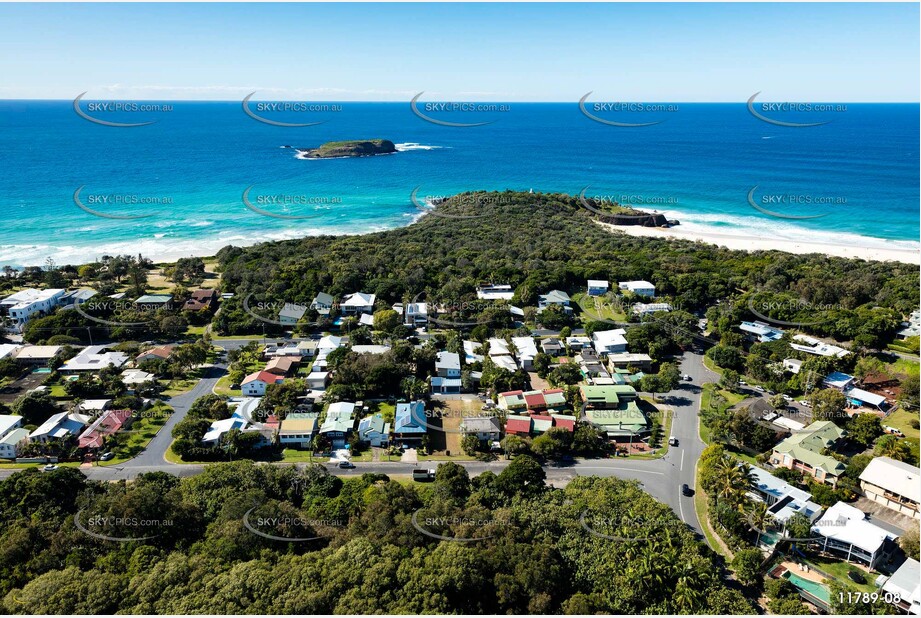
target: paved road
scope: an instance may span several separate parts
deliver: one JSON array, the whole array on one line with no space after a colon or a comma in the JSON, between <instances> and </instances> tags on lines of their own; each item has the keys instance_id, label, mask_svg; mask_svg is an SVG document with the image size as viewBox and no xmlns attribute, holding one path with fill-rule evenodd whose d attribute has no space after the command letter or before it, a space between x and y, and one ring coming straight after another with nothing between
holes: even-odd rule
<instances>
[{"instance_id":1,"label":"paved road","mask_svg":"<svg viewBox=\"0 0 921 618\"><path fill-rule=\"evenodd\" d=\"M688 351L681 361L680 371L693 379L689 382L682 382L676 390L659 396L659 405L669 407L674 413L671 432L679 441L679 446L671 446L666 457L653 460L627 459L581 459L568 464L546 466L549 482L565 482L579 476L614 477L639 481L647 492L672 508L681 519L700 534L701 529L692 498L681 495L681 484L694 485L696 464L704 447L698 432L698 418L702 383L715 380L718 376L705 368L700 354ZM131 479L144 472L163 471L182 477L198 474L204 469L205 464L174 464L165 460L164 455L172 440L172 428L185 417L191 404L200 397L209 393L226 370L226 366L218 365L207 369L205 375L192 390L172 398L168 402L176 411L141 455L118 466L97 466L81 469L90 480L105 481ZM331 473L343 476L353 476L368 472L387 474L410 474L413 468L429 465L435 466L438 462L423 462L418 465L395 462L359 462L354 469L340 469L332 465L327 466ZM498 473L509 463L505 459L493 462L460 462L473 477L488 470ZM245 345L249 340L222 340L217 344L228 349ZM0 470L0 478L7 478L17 470Z\"/></svg>"}]
</instances>

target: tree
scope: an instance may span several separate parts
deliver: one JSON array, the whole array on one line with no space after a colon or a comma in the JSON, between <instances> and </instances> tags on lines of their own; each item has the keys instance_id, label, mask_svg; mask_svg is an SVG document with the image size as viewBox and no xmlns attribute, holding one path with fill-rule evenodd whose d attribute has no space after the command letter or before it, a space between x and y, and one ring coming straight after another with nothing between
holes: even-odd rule
<instances>
[{"instance_id":1,"label":"tree","mask_svg":"<svg viewBox=\"0 0 921 618\"><path fill-rule=\"evenodd\" d=\"M507 455L513 457L517 455L529 452L530 448L529 442L523 437L512 434L511 435L507 435L500 441L500 445Z\"/></svg>"},{"instance_id":2,"label":"tree","mask_svg":"<svg viewBox=\"0 0 921 618\"><path fill-rule=\"evenodd\" d=\"M910 463L915 458L910 447L906 441L900 439L893 435L887 434L879 438L876 443L874 449L874 455L888 457L896 460Z\"/></svg>"},{"instance_id":3,"label":"tree","mask_svg":"<svg viewBox=\"0 0 921 618\"><path fill-rule=\"evenodd\" d=\"M542 492L545 488L544 481L547 475L540 464L533 458L527 455L518 455L511 462L496 478L496 487L509 498L517 494L528 496L534 496Z\"/></svg>"},{"instance_id":4,"label":"tree","mask_svg":"<svg viewBox=\"0 0 921 618\"><path fill-rule=\"evenodd\" d=\"M900 381L901 390L899 396L899 400L904 407L917 410L919 406L919 390L921 390L921 384L918 372L907 376Z\"/></svg>"},{"instance_id":5,"label":"tree","mask_svg":"<svg viewBox=\"0 0 921 618\"><path fill-rule=\"evenodd\" d=\"M394 309L384 309L375 312L373 316L375 330L391 333L400 323L400 316Z\"/></svg>"},{"instance_id":6,"label":"tree","mask_svg":"<svg viewBox=\"0 0 921 618\"><path fill-rule=\"evenodd\" d=\"M482 445L476 435L472 434L465 434L461 440L461 447L465 454L471 457L481 450Z\"/></svg>"},{"instance_id":7,"label":"tree","mask_svg":"<svg viewBox=\"0 0 921 618\"><path fill-rule=\"evenodd\" d=\"M812 407L813 420L830 420L840 425L844 424L848 417L844 412L847 402L844 394L839 391L832 389L823 389L810 394L808 399Z\"/></svg>"},{"instance_id":8,"label":"tree","mask_svg":"<svg viewBox=\"0 0 921 618\"><path fill-rule=\"evenodd\" d=\"M782 394L778 393L770 398L770 405L776 410L784 410L787 405L786 400Z\"/></svg>"},{"instance_id":9,"label":"tree","mask_svg":"<svg viewBox=\"0 0 921 618\"><path fill-rule=\"evenodd\" d=\"M746 586L752 586L761 581L761 575L760 568L763 558L761 551L756 548L747 548L737 551L731 562L731 566L739 582Z\"/></svg>"},{"instance_id":10,"label":"tree","mask_svg":"<svg viewBox=\"0 0 921 618\"><path fill-rule=\"evenodd\" d=\"M545 379L550 371L550 366L553 360L550 355L543 352L538 352L534 359L533 363L534 369L538 376Z\"/></svg>"},{"instance_id":11,"label":"tree","mask_svg":"<svg viewBox=\"0 0 921 618\"><path fill-rule=\"evenodd\" d=\"M581 381L582 377L578 367L575 363L562 363L551 371L547 378L551 385L558 386L576 384Z\"/></svg>"},{"instance_id":12,"label":"tree","mask_svg":"<svg viewBox=\"0 0 921 618\"><path fill-rule=\"evenodd\" d=\"M906 555L916 560L921 560L919 557L919 528L914 525L899 538L898 543Z\"/></svg>"},{"instance_id":13,"label":"tree","mask_svg":"<svg viewBox=\"0 0 921 618\"><path fill-rule=\"evenodd\" d=\"M738 392L740 385L740 379L739 375L735 370L727 369L721 374L719 382L719 387L730 392Z\"/></svg>"},{"instance_id":14,"label":"tree","mask_svg":"<svg viewBox=\"0 0 921 618\"><path fill-rule=\"evenodd\" d=\"M882 426L879 417L873 414L865 413L853 415L847 426L848 434L849 439L862 445L868 448L883 432Z\"/></svg>"}]
</instances>

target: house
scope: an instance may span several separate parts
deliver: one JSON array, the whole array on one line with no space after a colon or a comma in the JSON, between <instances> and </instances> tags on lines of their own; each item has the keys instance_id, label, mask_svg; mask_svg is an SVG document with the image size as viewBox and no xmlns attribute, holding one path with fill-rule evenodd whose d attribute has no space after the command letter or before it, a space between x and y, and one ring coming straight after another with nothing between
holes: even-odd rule
<instances>
[{"instance_id":1,"label":"house","mask_svg":"<svg viewBox=\"0 0 921 618\"><path fill-rule=\"evenodd\" d=\"M565 339L567 347L573 352L577 352L592 345L592 339L585 336L570 336Z\"/></svg>"},{"instance_id":2,"label":"house","mask_svg":"<svg viewBox=\"0 0 921 618\"><path fill-rule=\"evenodd\" d=\"M833 448L846 432L830 421L816 421L807 426L803 431L795 433L778 444L774 446L770 460L771 465L795 470L813 477L817 481L834 486L845 469L845 465L833 457L821 454L823 450Z\"/></svg>"},{"instance_id":3,"label":"house","mask_svg":"<svg viewBox=\"0 0 921 618\"><path fill-rule=\"evenodd\" d=\"M330 352L343 346L343 337L328 335L320 339L317 343L317 352L312 369L313 371L325 370L327 366L326 358Z\"/></svg>"},{"instance_id":4,"label":"house","mask_svg":"<svg viewBox=\"0 0 921 618\"><path fill-rule=\"evenodd\" d=\"M561 428L570 432L574 432L577 420L575 416L558 414L549 414L553 420L553 427Z\"/></svg>"},{"instance_id":5,"label":"house","mask_svg":"<svg viewBox=\"0 0 921 618\"><path fill-rule=\"evenodd\" d=\"M403 311L404 317L404 324L413 327L418 327L425 326L428 322L428 307L427 303L407 303Z\"/></svg>"},{"instance_id":6,"label":"house","mask_svg":"<svg viewBox=\"0 0 921 618\"><path fill-rule=\"evenodd\" d=\"M298 448L310 448L313 437L317 430L317 414L311 413L296 412L294 413L289 413L281 423L278 431L279 441L282 445Z\"/></svg>"},{"instance_id":7,"label":"house","mask_svg":"<svg viewBox=\"0 0 921 618\"><path fill-rule=\"evenodd\" d=\"M759 342L763 343L775 341L782 339L785 331L775 328L764 322L758 321L751 322L743 321L739 326L740 330L747 333L753 338L757 338Z\"/></svg>"},{"instance_id":8,"label":"house","mask_svg":"<svg viewBox=\"0 0 921 618\"><path fill-rule=\"evenodd\" d=\"M615 353L626 352L628 343L625 337L626 329L612 329L614 330L597 331L592 334L592 341L594 348L599 354L604 355Z\"/></svg>"},{"instance_id":9,"label":"house","mask_svg":"<svg viewBox=\"0 0 921 618\"><path fill-rule=\"evenodd\" d=\"M890 407L884 396L875 394L859 388L852 387L844 392L849 404L853 406L860 407L864 406L874 408L884 412Z\"/></svg>"},{"instance_id":10,"label":"house","mask_svg":"<svg viewBox=\"0 0 921 618\"><path fill-rule=\"evenodd\" d=\"M906 614L921 615L921 563L912 558L907 558L903 564L883 583L882 588L884 592L889 594L893 605Z\"/></svg>"},{"instance_id":11,"label":"house","mask_svg":"<svg viewBox=\"0 0 921 618\"><path fill-rule=\"evenodd\" d=\"M65 289L51 289L43 290L28 288L10 295L0 301L0 313L8 316L12 323L13 331L22 332L24 325L35 315L43 316L48 314L58 305L65 294Z\"/></svg>"},{"instance_id":12,"label":"house","mask_svg":"<svg viewBox=\"0 0 921 618\"><path fill-rule=\"evenodd\" d=\"M369 344L360 344L351 346L352 351L358 354L369 354L376 355L383 354L390 351L391 347L387 345Z\"/></svg>"},{"instance_id":13,"label":"house","mask_svg":"<svg viewBox=\"0 0 921 618\"><path fill-rule=\"evenodd\" d=\"M589 385L583 385L579 387L580 389L580 394L585 405L586 409L616 409L620 407L622 402L636 401L637 397L636 389L629 385L607 385L603 386Z\"/></svg>"},{"instance_id":14,"label":"house","mask_svg":"<svg viewBox=\"0 0 921 618\"><path fill-rule=\"evenodd\" d=\"M460 394L462 389L462 378L446 378L437 376L433 376L430 380L431 394Z\"/></svg>"},{"instance_id":15,"label":"house","mask_svg":"<svg viewBox=\"0 0 921 618\"><path fill-rule=\"evenodd\" d=\"M173 295L169 294L146 294L134 300L134 304L137 309L145 311L168 310L172 308Z\"/></svg>"},{"instance_id":16,"label":"house","mask_svg":"<svg viewBox=\"0 0 921 618\"><path fill-rule=\"evenodd\" d=\"M505 430L505 435L514 435L526 437L531 435L532 419L530 416L512 415L507 415L506 419Z\"/></svg>"},{"instance_id":17,"label":"house","mask_svg":"<svg viewBox=\"0 0 921 618\"><path fill-rule=\"evenodd\" d=\"M463 342L463 347L465 355L465 363L469 364L482 361L484 357L478 351L481 347L480 343L475 341L465 340Z\"/></svg>"},{"instance_id":18,"label":"house","mask_svg":"<svg viewBox=\"0 0 921 618\"><path fill-rule=\"evenodd\" d=\"M618 402L617 407L599 407L587 408L585 413L589 422L598 429L605 432L607 438L616 441L638 441L642 435L649 432L649 425L645 416L634 401ZM612 388L610 387L592 387L585 388Z\"/></svg>"},{"instance_id":19,"label":"house","mask_svg":"<svg viewBox=\"0 0 921 618\"><path fill-rule=\"evenodd\" d=\"M643 354L624 352L608 354L607 358L609 370L614 371L618 369L625 369L629 367L633 367L645 371L649 371L652 367L652 358L647 354Z\"/></svg>"},{"instance_id":20,"label":"house","mask_svg":"<svg viewBox=\"0 0 921 618\"><path fill-rule=\"evenodd\" d=\"M359 325L371 327L375 326L374 325L374 319L373 314L369 313L360 313L358 320Z\"/></svg>"},{"instance_id":21,"label":"house","mask_svg":"<svg viewBox=\"0 0 921 618\"><path fill-rule=\"evenodd\" d=\"M85 400L75 405L74 410L86 415L95 416L109 409L112 399L90 399L89 400Z\"/></svg>"},{"instance_id":22,"label":"house","mask_svg":"<svg viewBox=\"0 0 921 618\"><path fill-rule=\"evenodd\" d=\"M659 312L669 312L672 310L672 306L668 303L634 303L631 308L634 315L641 316L650 315Z\"/></svg>"},{"instance_id":23,"label":"house","mask_svg":"<svg viewBox=\"0 0 921 618\"><path fill-rule=\"evenodd\" d=\"M844 392L851 388L855 382L855 377L836 371L827 375L823 380L823 385L827 388L832 388Z\"/></svg>"},{"instance_id":24,"label":"house","mask_svg":"<svg viewBox=\"0 0 921 618\"><path fill-rule=\"evenodd\" d=\"M329 372L313 371L306 376L305 380L309 388L315 390L325 390L331 380Z\"/></svg>"},{"instance_id":25,"label":"house","mask_svg":"<svg viewBox=\"0 0 921 618\"><path fill-rule=\"evenodd\" d=\"M540 346L542 351L546 354L553 356L557 356L561 355L563 351L563 347L559 339L553 337L541 340Z\"/></svg>"},{"instance_id":26,"label":"house","mask_svg":"<svg viewBox=\"0 0 921 618\"><path fill-rule=\"evenodd\" d=\"M303 318L308 308L307 306L286 302L280 311L279 310L278 321L283 325L295 325Z\"/></svg>"},{"instance_id":27,"label":"house","mask_svg":"<svg viewBox=\"0 0 921 618\"><path fill-rule=\"evenodd\" d=\"M292 341L288 342L283 345L281 343L277 346L267 346L263 353L267 357L279 357L286 356L298 358L306 357L307 358L313 357L318 347L318 342L309 340L296 342Z\"/></svg>"},{"instance_id":28,"label":"house","mask_svg":"<svg viewBox=\"0 0 921 618\"><path fill-rule=\"evenodd\" d=\"M109 410L102 414L85 429L78 437L78 447L88 449L99 449L103 447L106 438L114 434L131 423L133 412L132 410Z\"/></svg>"},{"instance_id":29,"label":"house","mask_svg":"<svg viewBox=\"0 0 921 618\"><path fill-rule=\"evenodd\" d=\"M356 292L345 296L339 306L343 315L355 315L363 313L369 314L373 313L376 294L368 294L360 292Z\"/></svg>"},{"instance_id":30,"label":"house","mask_svg":"<svg viewBox=\"0 0 921 618\"><path fill-rule=\"evenodd\" d=\"M782 361L784 371L795 374L799 374L803 361L798 359L792 358L787 358Z\"/></svg>"},{"instance_id":31,"label":"house","mask_svg":"<svg viewBox=\"0 0 921 618\"><path fill-rule=\"evenodd\" d=\"M29 432L26 428L16 428L6 433L0 440L0 458L7 459L16 459L24 446L28 444Z\"/></svg>"},{"instance_id":32,"label":"house","mask_svg":"<svg viewBox=\"0 0 921 618\"><path fill-rule=\"evenodd\" d=\"M896 338L900 340L904 340L910 337L917 337L921 332L921 310L916 310L912 312L907 320L901 323L900 328L896 333Z\"/></svg>"},{"instance_id":33,"label":"house","mask_svg":"<svg viewBox=\"0 0 921 618\"><path fill-rule=\"evenodd\" d=\"M23 346L15 344L0 344L0 360L9 356L11 359L15 358L16 352Z\"/></svg>"},{"instance_id":34,"label":"house","mask_svg":"<svg viewBox=\"0 0 921 618\"><path fill-rule=\"evenodd\" d=\"M495 356L490 356L490 358L497 367L513 372L517 371L518 367L513 357L509 355L497 355Z\"/></svg>"},{"instance_id":35,"label":"house","mask_svg":"<svg viewBox=\"0 0 921 618\"><path fill-rule=\"evenodd\" d=\"M508 343L505 339L497 338L491 338L487 340L490 356L511 355L511 349Z\"/></svg>"},{"instance_id":36,"label":"house","mask_svg":"<svg viewBox=\"0 0 921 618\"><path fill-rule=\"evenodd\" d=\"M435 367L437 376L445 378L461 378L461 367L459 354L446 351L437 352Z\"/></svg>"},{"instance_id":37,"label":"house","mask_svg":"<svg viewBox=\"0 0 921 618\"><path fill-rule=\"evenodd\" d=\"M485 284L477 287L477 298L487 300L511 300L514 295L514 291L511 285L507 284Z\"/></svg>"},{"instance_id":38,"label":"house","mask_svg":"<svg viewBox=\"0 0 921 618\"><path fill-rule=\"evenodd\" d=\"M363 442L369 443L373 447L384 447L388 445L391 426L389 422L385 422L382 414L376 414L359 420L358 431L359 439Z\"/></svg>"},{"instance_id":39,"label":"house","mask_svg":"<svg viewBox=\"0 0 921 618\"><path fill-rule=\"evenodd\" d=\"M921 502L921 469L912 465L886 457L875 457L859 476L861 489L867 498L884 506L889 509L917 520L921 518L921 512L918 507Z\"/></svg>"},{"instance_id":40,"label":"house","mask_svg":"<svg viewBox=\"0 0 921 618\"><path fill-rule=\"evenodd\" d=\"M603 296L608 292L610 285L608 281L602 280L587 280L587 294L590 296Z\"/></svg>"},{"instance_id":41,"label":"house","mask_svg":"<svg viewBox=\"0 0 921 618\"><path fill-rule=\"evenodd\" d=\"M283 377L264 370L257 371L245 377L241 384L241 390L243 395L254 397L260 397L264 395L267 387L272 384L281 383L285 380Z\"/></svg>"},{"instance_id":42,"label":"house","mask_svg":"<svg viewBox=\"0 0 921 618\"><path fill-rule=\"evenodd\" d=\"M223 436L233 430L245 431L250 425L248 421L240 416L234 414L231 418L214 421L207 432L203 435L202 443L207 446L214 446L218 444Z\"/></svg>"},{"instance_id":43,"label":"house","mask_svg":"<svg viewBox=\"0 0 921 618\"><path fill-rule=\"evenodd\" d=\"M807 517L810 523L814 522L822 512L822 507L813 501L810 493L795 487L765 470L756 466L750 466L751 472L755 478L755 484L750 496L766 504L770 515L777 523L784 527L791 517L797 514Z\"/></svg>"},{"instance_id":44,"label":"house","mask_svg":"<svg viewBox=\"0 0 921 618\"><path fill-rule=\"evenodd\" d=\"M884 556L888 555L892 547L892 542L899 536L868 521L864 512L844 502L837 502L818 520L812 524L812 532L820 537L817 544L826 552L838 554L849 562L861 562L873 569Z\"/></svg>"},{"instance_id":45,"label":"house","mask_svg":"<svg viewBox=\"0 0 921 618\"><path fill-rule=\"evenodd\" d=\"M150 360L168 360L171 356L173 350L175 346L171 344L167 344L151 348L135 357L135 363L141 363Z\"/></svg>"},{"instance_id":46,"label":"house","mask_svg":"<svg viewBox=\"0 0 921 618\"><path fill-rule=\"evenodd\" d=\"M393 435L393 444L408 446L421 446L423 436L427 435L428 427L423 401L417 401L410 403L397 403Z\"/></svg>"},{"instance_id":47,"label":"house","mask_svg":"<svg viewBox=\"0 0 921 618\"><path fill-rule=\"evenodd\" d=\"M4 436L8 433L18 428L22 427L23 416L4 414L0 416L0 437Z\"/></svg>"},{"instance_id":48,"label":"house","mask_svg":"<svg viewBox=\"0 0 921 618\"><path fill-rule=\"evenodd\" d=\"M128 357L125 353L108 351L107 347L103 345L98 345L94 346L89 346L80 351L76 356L66 361L58 370L64 372L96 371L109 366L119 368L128 361Z\"/></svg>"},{"instance_id":49,"label":"house","mask_svg":"<svg viewBox=\"0 0 921 618\"><path fill-rule=\"evenodd\" d=\"M129 393L134 393L137 387L148 382L155 381L157 377L153 374L137 369L130 369L122 372L120 378L125 385Z\"/></svg>"},{"instance_id":50,"label":"house","mask_svg":"<svg viewBox=\"0 0 921 618\"><path fill-rule=\"evenodd\" d=\"M790 347L796 350L816 355L828 357L843 357L849 355L850 352L841 347L825 343L815 338L806 335L798 334L793 336L793 340L800 343L791 342Z\"/></svg>"},{"instance_id":51,"label":"house","mask_svg":"<svg viewBox=\"0 0 921 618\"><path fill-rule=\"evenodd\" d=\"M618 282L619 289L629 291L639 296L654 297L655 295L655 287L652 283L642 280L634 281Z\"/></svg>"},{"instance_id":52,"label":"house","mask_svg":"<svg viewBox=\"0 0 921 618\"><path fill-rule=\"evenodd\" d=\"M29 435L29 442L35 442L46 443L52 440L62 440L70 436L78 435L91 420L87 417L79 414L66 412L61 412L53 415Z\"/></svg>"},{"instance_id":53,"label":"house","mask_svg":"<svg viewBox=\"0 0 921 618\"><path fill-rule=\"evenodd\" d=\"M569 296L566 292L559 290L552 290L546 294L538 296L538 310L543 311L553 304L563 308L565 313L572 313L572 309L570 305L571 300Z\"/></svg>"},{"instance_id":54,"label":"house","mask_svg":"<svg viewBox=\"0 0 921 618\"><path fill-rule=\"evenodd\" d=\"M531 415L532 425L532 432L536 435L544 433L553 427L553 418L548 415L543 415L535 414Z\"/></svg>"},{"instance_id":55,"label":"house","mask_svg":"<svg viewBox=\"0 0 921 618\"><path fill-rule=\"evenodd\" d=\"M47 345L36 346L34 345L26 345L21 347L18 351L14 352L14 360L21 365L34 366L46 366L60 351L63 346Z\"/></svg>"},{"instance_id":56,"label":"house","mask_svg":"<svg viewBox=\"0 0 921 618\"><path fill-rule=\"evenodd\" d=\"M199 289L191 292L190 297L183 305L183 310L196 312L199 311L213 311L217 308L218 300L218 295L216 290L212 289Z\"/></svg>"},{"instance_id":57,"label":"house","mask_svg":"<svg viewBox=\"0 0 921 618\"><path fill-rule=\"evenodd\" d=\"M331 313L335 299L329 294L323 292L319 292L310 304L310 309L316 311L319 315L327 316Z\"/></svg>"},{"instance_id":58,"label":"house","mask_svg":"<svg viewBox=\"0 0 921 618\"><path fill-rule=\"evenodd\" d=\"M511 412L528 411L532 413L545 413L549 411L561 411L568 408L563 389L547 389L545 390L534 390L526 392L519 390L500 393L497 398L497 408Z\"/></svg>"},{"instance_id":59,"label":"house","mask_svg":"<svg viewBox=\"0 0 921 618\"><path fill-rule=\"evenodd\" d=\"M325 419L320 428L319 433L326 436L332 443L333 451L344 447L348 434L354 430L355 420L353 415L357 404L350 402L338 402L329 405L327 409Z\"/></svg>"},{"instance_id":60,"label":"house","mask_svg":"<svg viewBox=\"0 0 921 618\"><path fill-rule=\"evenodd\" d=\"M64 309L71 309L74 305L82 304L94 297L98 293L94 290L85 288L66 292L59 300L58 305Z\"/></svg>"},{"instance_id":61,"label":"house","mask_svg":"<svg viewBox=\"0 0 921 618\"><path fill-rule=\"evenodd\" d=\"M534 338L525 336L527 337L512 337L512 342L516 349L516 355L521 368L527 371L533 370L533 362L538 353Z\"/></svg>"},{"instance_id":62,"label":"house","mask_svg":"<svg viewBox=\"0 0 921 618\"><path fill-rule=\"evenodd\" d=\"M281 376L285 376L289 375L296 370L299 364L299 358L288 356L276 356L269 361L264 368L266 372Z\"/></svg>"},{"instance_id":63,"label":"house","mask_svg":"<svg viewBox=\"0 0 921 618\"><path fill-rule=\"evenodd\" d=\"M500 440L501 430L500 420L494 416L490 417L464 417L459 427L461 431L464 435L474 435L482 442L491 442Z\"/></svg>"}]
</instances>

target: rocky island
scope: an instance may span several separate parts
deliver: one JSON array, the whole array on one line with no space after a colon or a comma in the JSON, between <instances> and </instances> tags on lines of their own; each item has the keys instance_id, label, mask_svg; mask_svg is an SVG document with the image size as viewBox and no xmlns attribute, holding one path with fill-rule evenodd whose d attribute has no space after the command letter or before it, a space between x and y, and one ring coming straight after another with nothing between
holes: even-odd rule
<instances>
[{"instance_id":1,"label":"rocky island","mask_svg":"<svg viewBox=\"0 0 921 618\"><path fill-rule=\"evenodd\" d=\"M298 158L304 159L325 158L362 157L394 153L397 149L392 141L381 139L373 139L369 140L355 140L328 142L316 148L304 149L298 149Z\"/></svg>"}]
</instances>

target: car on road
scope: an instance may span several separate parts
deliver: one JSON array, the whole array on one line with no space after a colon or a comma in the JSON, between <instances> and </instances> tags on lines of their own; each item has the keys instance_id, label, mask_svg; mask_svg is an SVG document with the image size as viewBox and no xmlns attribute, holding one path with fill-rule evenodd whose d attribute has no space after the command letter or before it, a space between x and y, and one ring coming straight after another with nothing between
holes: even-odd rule
<instances>
[{"instance_id":1,"label":"car on road","mask_svg":"<svg viewBox=\"0 0 921 618\"><path fill-rule=\"evenodd\" d=\"M692 496L693 492L687 484L682 484L681 489L682 495L687 496Z\"/></svg>"},{"instance_id":2,"label":"car on road","mask_svg":"<svg viewBox=\"0 0 921 618\"><path fill-rule=\"evenodd\" d=\"M804 406L807 407L811 407L811 403L807 400L806 401L805 399L798 402L799 403Z\"/></svg>"},{"instance_id":3,"label":"car on road","mask_svg":"<svg viewBox=\"0 0 921 618\"><path fill-rule=\"evenodd\" d=\"M742 380L739 380L739 385L742 386L746 386L748 385L746 381Z\"/></svg>"},{"instance_id":4,"label":"car on road","mask_svg":"<svg viewBox=\"0 0 921 618\"><path fill-rule=\"evenodd\" d=\"M793 401L793 398L790 396L786 394L782 394L782 398L786 401L791 402Z\"/></svg>"},{"instance_id":5,"label":"car on road","mask_svg":"<svg viewBox=\"0 0 921 618\"><path fill-rule=\"evenodd\" d=\"M100 461L108 461L114 458L114 453L112 452L105 452L99 457Z\"/></svg>"},{"instance_id":6,"label":"car on road","mask_svg":"<svg viewBox=\"0 0 921 618\"><path fill-rule=\"evenodd\" d=\"M356 467L352 462L348 461L340 461L338 464L338 468L343 469L353 469Z\"/></svg>"},{"instance_id":7,"label":"car on road","mask_svg":"<svg viewBox=\"0 0 921 618\"><path fill-rule=\"evenodd\" d=\"M60 467L54 464L47 464L49 465L45 465L42 469L43 471L48 472L57 470Z\"/></svg>"},{"instance_id":8,"label":"car on road","mask_svg":"<svg viewBox=\"0 0 921 618\"><path fill-rule=\"evenodd\" d=\"M684 381L692 381L692 377L690 375L686 374L685 373L682 377Z\"/></svg>"},{"instance_id":9,"label":"car on road","mask_svg":"<svg viewBox=\"0 0 921 618\"><path fill-rule=\"evenodd\" d=\"M758 385L755 385L754 388L756 390L763 393L765 390L762 386Z\"/></svg>"},{"instance_id":10,"label":"car on road","mask_svg":"<svg viewBox=\"0 0 921 618\"><path fill-rule=\"evenodd\" d=\"M679 442L679 440L674 436L670 436L668 440L668 444L672 446L678 446Z\"/></svg>"}]
</instances>

